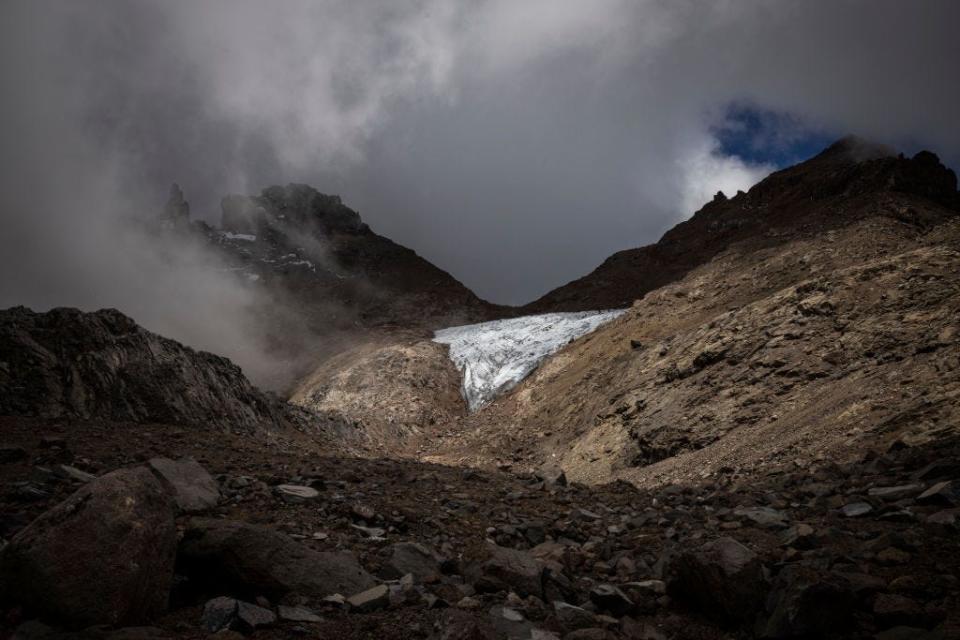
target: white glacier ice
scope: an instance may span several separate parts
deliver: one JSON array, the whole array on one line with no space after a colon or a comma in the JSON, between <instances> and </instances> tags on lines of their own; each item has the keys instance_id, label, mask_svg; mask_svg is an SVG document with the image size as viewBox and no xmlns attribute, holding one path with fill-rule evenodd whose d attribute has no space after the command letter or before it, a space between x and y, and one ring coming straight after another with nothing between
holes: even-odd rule
<instances>
[{"instance_id":1,"label":"white glacier ice","mask_svg":"<svg viewBox=\"0 0 960 640\"><path fill-rule=\"evenodd\" d=\"M542 314L447 328L435 332L434 341L449 346L449 356L463 375L462 392L471 412L481 408L502 393L514 387L540 365L542 361L573 340L622 315L626 310L608 310Z\"/></svg>"}]
</instances>

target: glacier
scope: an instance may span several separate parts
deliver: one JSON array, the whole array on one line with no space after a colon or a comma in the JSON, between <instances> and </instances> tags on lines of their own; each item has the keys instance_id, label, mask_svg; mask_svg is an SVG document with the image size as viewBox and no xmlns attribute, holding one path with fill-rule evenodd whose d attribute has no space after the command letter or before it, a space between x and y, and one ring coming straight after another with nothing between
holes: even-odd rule
<instances>
[{"instance_id":1,"label":"glacier","mask_svg":"<svg viewBox=\"0 0 960 640\"><path fill-rule=\"evenodd\" d=\"M463 374L462 392L470 411L476 411L516 385L532 372L548 357L570 342L590 332L623 314L626 309L596 311L548 313L446 328L435 331L433 342L449 345L449 357Z\"/></svg>"}]
</instances>

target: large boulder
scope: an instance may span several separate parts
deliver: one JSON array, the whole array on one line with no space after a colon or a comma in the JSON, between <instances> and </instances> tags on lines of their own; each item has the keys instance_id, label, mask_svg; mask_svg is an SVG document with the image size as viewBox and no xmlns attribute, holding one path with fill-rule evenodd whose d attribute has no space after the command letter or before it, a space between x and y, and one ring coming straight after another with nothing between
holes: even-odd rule
<instances>
[{"instance_id":1,"label":"large boulder","mask_svg":"<svg viewBox=\"0 0 960 640\"><path fill-rule=\"evenodd\" d=\"M503 547L488 542L484 550L484 558L469 569L468 575L474 582L477 589L481 591L513 591L522 596L543 596L544 567L538 559L529 552Z\"/></svg>"},{"instance_id":2,"label":"large boulder","mask_svg":"<svg viewBox=\"0 0 960 640\"><path fill-rule=\"evenodd\" d=\"M811 568L792 564L781 571L767 600L768 617L758 629L760 637L767 638L823 637L839 636L851 626L856 602L852 587L841 576L826 574Z\"/></svg>"},{"instance_id":3,"label":"large boulder","mask_svg":"<svg viewBox=\"0 0 960 640\"><path fill-rule=\"evenodd\" d=\"M191 458L184 458L175 461L167 458L153 458L148 463L150 468L171 493L179 509L186 513L197 513L215 507L220 500L221 496L216 480L196 461Z\"/></svg>"},{"instance_id":4,"label":"large boulder","mask_svg":"<svg viewBox=\"0 0 960 640\"><path fill-rule=\"evenodd\" d=\"M242 597L264 595L272 597L294 592L310 596L321 597L338 593L345 595L359 593L375 585L375 579L362 568L355 557L350 552L317 552L268 527L233 521L197 518L190 521L179 548L178 567L181 572L199 582L206 582L222 590Z\"/></svg>"},{"instance_id":5,"label":"large boulder","mask_svg":"<svg viewBox=\"0 0 960 640\"><path fill-rule=\"evenodd\" d=\"M12 539L0 556L0 589L4 600L21 604L31 613L70 627L84 627L97 624L126 625L142 623L165 610L173 578L177 540L173 502L165 489L149 470L139 467L116 471L91 481L63 502L44 513Z\"/></svg>"},{"instance_id":6,"label":"large boulder","mask_svg":"<svg viewBox=\"0 0 960 640\"><path fill-rule=\"evenodd\" d=\"M755 553L731 537L722 537L706 543L697 549L682 552L673 557L667 566L666 579L668 593L679 600L687 602L706 615L724 623L742 623L752 619L764 601L765 584L761 562Z\"/></svg>"}]
</instances>

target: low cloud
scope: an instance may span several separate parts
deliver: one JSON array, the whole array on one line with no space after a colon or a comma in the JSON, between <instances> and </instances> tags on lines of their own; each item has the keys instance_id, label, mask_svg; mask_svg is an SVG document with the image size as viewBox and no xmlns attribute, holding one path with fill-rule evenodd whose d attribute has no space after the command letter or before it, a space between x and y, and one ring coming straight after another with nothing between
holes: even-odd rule
<instances>
[{"instance_id":1,"label":"low cloud","mask_svg":"<svg viewBox=\"0 0 960 640\"><path fill-rule=\"evenodd\" d=\"M494 301L521 303L586 272L615 250L651 242L717 192L746 188L774 166L725 153L717 138L733 104L781 114L793 124L763 133L757 145L785 144L808 129L838 136L851 132L907 148L933 147L954 164L960 159L960 85L954 79L960 5L950 0L908 3L893 0L799 3L783 0L710 3L657 0L578 3L422 0L381 2L125 1L9 1L0 10L5 95L3 117L1 266L5 273L0 304L119 306L145 324L200 346L225 351L220 342L241 342L230 330L209 332L211 316L225 322L248 303L248 292L227 282L194 275L158 282L155 268L119 252L113 213L159 206L171 181L182 184L196 215L217 221L219 197L230 192L252 193L272 183L308 182L356 207L375 230L407 245ZM212 289L219 305L197 308Z\"/></svg>"}]
</instances>

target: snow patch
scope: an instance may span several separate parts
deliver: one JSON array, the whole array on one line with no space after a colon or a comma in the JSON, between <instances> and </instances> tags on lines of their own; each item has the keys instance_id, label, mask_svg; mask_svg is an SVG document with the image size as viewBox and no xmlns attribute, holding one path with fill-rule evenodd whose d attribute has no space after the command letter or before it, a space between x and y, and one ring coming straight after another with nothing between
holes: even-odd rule
<instances>
[{"instance_id":1,"label":"snow patch","mask_svg":"<svg viewBox=\"0 0 960 640\"><path fill-rule=\"evenodd\" d=\"M434 342L449 345L450 358L463 374L462 392L471 412L481 408L501 394L515 386L533 371L548 357L570 342L623 314L626 310L608 310L534 315L448 328L435 331Z\"/></svg>"}]
</instances>

